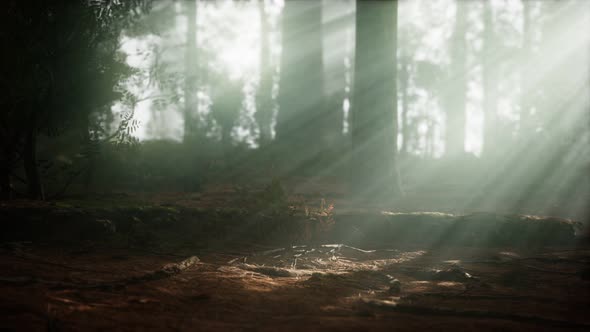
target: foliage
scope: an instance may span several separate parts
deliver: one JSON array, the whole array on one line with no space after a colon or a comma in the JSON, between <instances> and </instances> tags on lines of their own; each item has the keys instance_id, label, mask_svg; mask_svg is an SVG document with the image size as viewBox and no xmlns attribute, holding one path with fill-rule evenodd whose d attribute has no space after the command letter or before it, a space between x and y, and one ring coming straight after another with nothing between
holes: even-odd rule
<instances>
[{"instance_id":1,"label":"foliage","mask_svg":"<svg viewBox=\"0 0 590 332\"><path fill-rule=\"evenodd\" d=\"M120 33L127 26L144 10L150 9L148 0L117 1L113 0L75 1L54 0L36 3L9 1L6 5L3 20L4 27L0 40L4 47L14 51L3 55L1 60L3 77L0 88L7 93L0 99L0 103L7 111L0 115L0 140L3 144L0 159L8 161L6 169L2 169L3 176L9 178L20 160L24 160L29 186L38 184L35 158L37 136L44 133L54 135L68 130L78 132L82 142L88 143L109 131L103 127L109 121L100 121L110 116L110 106L126 94L120 83L132 73L118 50ZM124 116L116 136L120 142L131 141L130 134L137 124L128 116Z\"/></svg>"}]
</instances>

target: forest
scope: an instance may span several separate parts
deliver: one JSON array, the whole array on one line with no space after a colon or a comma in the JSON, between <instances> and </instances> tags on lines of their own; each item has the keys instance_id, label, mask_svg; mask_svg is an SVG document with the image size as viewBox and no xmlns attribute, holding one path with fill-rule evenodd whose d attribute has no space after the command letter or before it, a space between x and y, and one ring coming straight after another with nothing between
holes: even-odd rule
<instances>
[{"instance_id":1,"label":"forest","mask_svg":"<svg viewBox=\"0 0 590 332\"><path fill-rule=\"evenodd\" d=\"M5 0L1 14L0 100L0 331L172 330L177 331L267 331L504 330L590 330L590 116L590 0L45 0L33 1Z\"/></svg>"}]
</instances>

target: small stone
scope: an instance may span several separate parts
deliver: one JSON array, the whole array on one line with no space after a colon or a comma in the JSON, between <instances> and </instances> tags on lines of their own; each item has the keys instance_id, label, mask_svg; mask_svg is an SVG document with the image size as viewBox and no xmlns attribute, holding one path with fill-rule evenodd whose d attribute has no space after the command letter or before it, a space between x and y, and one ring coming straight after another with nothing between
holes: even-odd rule
<instances>
[{"instance_id":1,"label":"small stone","mask_svg":"<svg viewBox=\"0 0 590 332\"><path fill-rule=\"evenodd\" d=\"M393 279L389 281L389 285L390 285L388 292L391 295L398 295L401 291L401 282L397 279Z\"/></svg>"}]
</instances>

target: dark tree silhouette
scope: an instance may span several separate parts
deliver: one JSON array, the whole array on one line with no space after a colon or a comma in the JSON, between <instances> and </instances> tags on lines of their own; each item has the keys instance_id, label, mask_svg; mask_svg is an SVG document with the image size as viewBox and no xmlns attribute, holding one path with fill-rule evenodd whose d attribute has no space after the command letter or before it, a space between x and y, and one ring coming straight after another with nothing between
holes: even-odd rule
<instances>
[{"instance_id":1,"label":"dark tree silhouette","mask_svg":"<svg viewBox=\"0 0 590 332\"><path fill-rule=\"evenodd\" d=\"M390 196L401 194L400 181L397 169L397 104L396 100L397 32L397 1L358 1L356 16L356 45L354 90L351 117L353 150L352 161L354 171L352 181L353 190L357 195L375 200L381 200Z\"/></svg>"},{"instance_id":2,"label":"dark tree silhouette","mask_svg":"<svg viewBox=\"0 0 590 332\"><path fill-rule=\"evenodd\" d=\"M78 133L83 144L88 142L91 129L96 136L104 135L98 127L90 123L89 116L110 110L110 105L123 96L116 88L117 84L130 73L129 67L117 56L119 45L118 39L123 28L129 26L137 12L149 9L149 1L134 0L120 3L108 3L104 1L52 1L29 3L18 1L10 1L5 5L1 20L5 28L0 36L0 44L10 49L19 50L18 57L5 55L2 59L2 90L6 92L0 103L6 111L0 115L0 141L2 145L2 174L0 184L4 197L9 197L10 178L14 176L14 167L22 161L29 198L44 199L43 182L38 170L37 149L39 136L53 132L68 130Z\"/></svg>"},{"instance_id":3,"label":"dark tree silhouette","mask_svg":"<svg viewBox=\"0 0 590 332\"><path fill-rule=\"evenodd\" d=\"M231 142L231 132L239 116L243 99L242 82L230 80L227 76L221 73L214 76L210 75L210 81L212 93L212 116L221 128L221 134L222 143L227 147Z\"/></svg>"},{"instance_id":4,"label":"dark tree silhouette","mask_svg":"<svg viewBox=\"0 0 590 332\"><path fill-rule=\"evenodd\" d=\"M323 121L323 134L324 144L329 147L339 143L342 139L344 115L343 107L345 98L348 98L346 87L347 83L347 68L345 64L345 58L350 58L352 50L351 51L347 44L349 38L347 29L353 25L354 21L354 16L349 10L355 4L343 1L324 1L324 13L323 34L324 56L325 62L324 66L325 102Z\"/></svg>"},{"instance_id":5,"label":"dark tree silhouette","mask_svg":"<svg viewBox=\"0 0 590 332\"><path fill-rule=\"evenodd\" d=\"M282 49L279 96L279 110L276 128L276 139L285 154L283 159L296 156L298 160L298 165L290 165L298 168L307 166L312 163L322 149L322 109L324 105L323 80L322 29L322 11L321 2L315 1L287 1L283 10L282 25Z\"/></svg>"}]
</instances>

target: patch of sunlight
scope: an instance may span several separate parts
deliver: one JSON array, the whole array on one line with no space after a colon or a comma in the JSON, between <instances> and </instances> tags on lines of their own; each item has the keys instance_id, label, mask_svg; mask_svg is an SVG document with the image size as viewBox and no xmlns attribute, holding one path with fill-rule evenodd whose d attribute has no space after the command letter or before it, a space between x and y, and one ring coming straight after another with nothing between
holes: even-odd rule
<instances>
[{"instance_id":1,"label":"patch of sunlight","mask_svg":"<svg viewBox=\"0 0 590 332\"><path fill-rule=\"evenodd\" d=\"M447 288L463 288L463 284L459 282L446 281L442 281L437 283L437 286L439 286Z\"/></svg>"},{"instance_id":2,"label":"patch of sunlight","mask_svg":"<svg viewBox=\"0 0 590 332\"><path fill-rule=\"evenodd\" d=\"M387 259L380 259L371 261L371 263L379 267L381 267L393 264L399 264L415 260L420 257L426 254L428 252L423 250L418 250L420 251L408 252L404 252L397 256L398 257Z\"/></svg>"},{"instance_id":3,"label":"patch of sunlight","mask_svg":"<svg viewBox=\"0 0 590 332\"><path fill-rule=\"evenodd\" d=\"M431 288L432 282L428 281L421 280L417 280L415 281L411 281L408 283L409 289L410 289L414 292L422 292L426 291Z\"/></svg>"},{"instance_id":4,"label":"patch of sunlight","mask_svg":"<svg viewBox=\"0 0 590 332\"><path fill-rule=\"evenodd\" d=\"M513 252L504 251L502 252L497 253L502 256L506 256L512 258L518 258L521 256L519 255L518 254Z\"/></svg>"}]
</instances>

